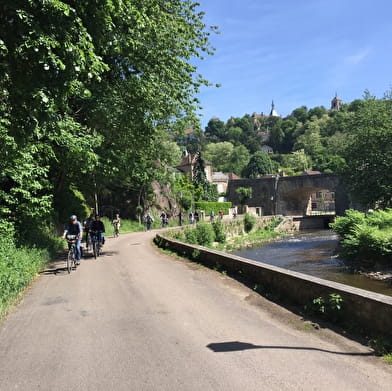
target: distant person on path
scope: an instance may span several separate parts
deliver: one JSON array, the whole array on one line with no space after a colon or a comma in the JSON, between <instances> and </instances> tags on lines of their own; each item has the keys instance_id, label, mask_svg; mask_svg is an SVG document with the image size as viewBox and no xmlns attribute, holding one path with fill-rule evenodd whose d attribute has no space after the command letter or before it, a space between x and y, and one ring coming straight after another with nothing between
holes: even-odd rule
<instances>
[{"instance_id":1,"label":"distant person on path","mask_svg":"<svg viewBox=\"0 0 392 391\"><path fill-rule=\"evenodd\" d=\"M193 224L194 222L194 215L192 211L189 213L189 220L190 224Z\"/></svg>"},{"instance_id":2,"label":"distant person on path","mask_svg":"<svg viewBox=\"0 0 392 391\"><path fill-rule=\"evenodd\" d=\"M152 215L151 217L150 213L147 213L145 220L147 230L150 230L153 222L154 221Z\"/></svg>"},{"instance_id":3,"label":"distant person on path","mask_svg":"<svg viewBox=\"0 0 392 391\"><path fill-rule=\"evenodd\" d=\"M211 211L209 217L210 217L210 221L213 221L214 219L214 213L215 212Z\"/></svg>"},{"instance_id":4,"label":"distant person on path","mask_svg":"<svg viewBox=\"0 0 392 391\"><path fill-rule=\"evenodd\" d=\"M164 211L163 211L160 216L161 220L161 226L164 227L168 224L167 215Z\"/></svg>"},{"instance_id":5,"label":"distant person on path","mask_svg":"<svg viewBox=\"0 0 392 391\"><path fill-rule=\"evenodd\" d=\"M119 231L121 224L121 220L119 214L116 214L115 217L112 222L114 230L114 235L115 237L119 235Z\"/></svg>"},{"instance_id":6,"label":"distant person on path","mask_svg":"<svg viewBox=\"0 0 392 391\"><path fill-rule=\"evenodd\" d=\"M179 226L182 226L182 212L180 211L178 215L179 221Z\"/></svg>"},{"instance_id":7,"label":"distant person on path","mask_svg":"<svg viewBox=\"0 0 392 391\"><path fill-rule=\"evenodd\" d=\"M66 239L67 235L75 235L76 241L75 246L76 244L76 252L75 256L76 264L78 265L80 264L81 254L81 243L83 232L82 224L77 220L77 216L76 215L72 215L68 224L65 226L64 231L62 237L62 238Z\"/></svg>"},{"instance_id":8,"label":"distant person on path","mask_svg":"<svg viewBox=\"0 0 392 391\"><path fill-rule=\"evenodd\" d=\"M197 211L195 211L194 214L195 222L198 223L199 221L199 215Z\"/></svg>"}]
</instances>

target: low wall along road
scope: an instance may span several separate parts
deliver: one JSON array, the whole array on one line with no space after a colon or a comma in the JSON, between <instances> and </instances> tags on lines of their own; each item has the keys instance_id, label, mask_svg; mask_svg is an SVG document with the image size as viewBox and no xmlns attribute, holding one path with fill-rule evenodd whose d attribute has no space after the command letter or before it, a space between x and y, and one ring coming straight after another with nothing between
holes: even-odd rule
<instances>
[{"instance_id":1,"label":"low wall along road","mask_svg":"<svg viewBox=\"0 0 392 391\"><path fill-rule=\"evenodd\" d=\"M326 302L330 294L339 294L343 300L343 306L339 313L344 321L348 322L356 328L374 335L390 334L392 327L392 297L379 294L311 276L250 260L237 256L209 249L201 246L188 244L157 234L155 241L160 247L173 251L210 267L220 266L229 273L237 274L249 281L262 286L264 290L277 295L289 303L302 306L309 305L318 297L323 297Z\"/></svg>"}]
</instances>

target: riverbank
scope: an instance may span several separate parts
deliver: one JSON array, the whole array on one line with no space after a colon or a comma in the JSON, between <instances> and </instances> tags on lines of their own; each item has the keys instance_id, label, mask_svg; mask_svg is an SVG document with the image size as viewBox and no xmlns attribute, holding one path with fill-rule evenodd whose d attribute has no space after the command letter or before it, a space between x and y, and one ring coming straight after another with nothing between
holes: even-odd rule
<instances>
[{"instance_id":1,"label":"riverbank","mask_svg":"<svg viewBox=\"0 0 392 391\"><path fill-rule=\"evenodd\" d=\"M372 280L380 281L390 283L392 284L392 269L386 269L388 270L376 271L360 271L359 274L363 275Z\"/></svg>"},{"instance_id":2,"label":"riverbank","mask_svg":"<svg viewBox=\"0 0 392 391\"><path fill-rule=\"evenodd\" d=\"M288 233L271 230L259 229L259 230L246 234L233 236L226 239L225 243L214 242L211 247L218 250L230 253L234 251L238 251L249 248L258 247L269 243L275 240L284 237Z\"/></svg>"},{"instance_id":3,"label":"riverbank","mask_svg":"<svg viewBox=\"0 0 392 391\"><path fill-rule=\"evenodd\" d=\"M392 266L381 264L371 262L371 263L365 266L363 262L358 266L355 261L351 260L352 261L346 261L352 271L357 274L365 277L371 280L383 282L390 283L392 284ZM343 249L341 244L339 241L334 252L334 257L337 258L344 259L343 253Z\"/></svg>"}]
</instances>

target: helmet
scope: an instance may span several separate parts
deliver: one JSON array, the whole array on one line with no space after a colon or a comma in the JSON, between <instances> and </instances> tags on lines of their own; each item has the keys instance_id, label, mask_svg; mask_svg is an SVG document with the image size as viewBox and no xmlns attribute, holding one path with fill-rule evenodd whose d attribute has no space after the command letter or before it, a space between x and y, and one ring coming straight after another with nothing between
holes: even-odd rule
<instances>
[{"instance_id":1,"label":"helmet","mask_svg":"<svg viewBox=\"0 0 392 391\"><path fill-rule=\"evenodd\" d=\"M75 215L71 215L70 218L70 220L77 220L77 216Z\"/></svg>"}]
</instances>

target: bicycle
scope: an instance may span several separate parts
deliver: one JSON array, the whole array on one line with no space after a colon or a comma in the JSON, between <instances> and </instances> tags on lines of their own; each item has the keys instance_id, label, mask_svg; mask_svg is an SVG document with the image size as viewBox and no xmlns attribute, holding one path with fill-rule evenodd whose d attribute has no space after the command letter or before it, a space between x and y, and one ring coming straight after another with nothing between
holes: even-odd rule
<instances>
[{"instance_id":1,"label":"bicycle","mask_svg":"<svg viewBox=\"0 0 392 391\"><path fill-rule=\"evenodd\" d=\"M67 270L70 275L72 268L76 269L77 265L76 260L76 251L77 251L76 247L77 235L67 235L66 237L69 247L67 258Z\"/></svg>"},{"instance_id":2,"label":"bicycle","mask_svg":"<svg viewBox=\"0 0 392 391\"><path fill-rule=\"evenodd\" d=\"M100 244L98 232L92 232L91 238L92 240L92 244L93 254L95 259L100 256L101 250L101 244Z\"/></svg>"},{"instance_id":3,"label":"bicycle","mask_svg":"<svg viewBox=\"0 0 392 391\"><path fill-rule=\"evenodd\" d=\"M86 239L86 250L89 250L92 244L92 241L90 232L87 232Z\"/></svg>"}]
</instances>

